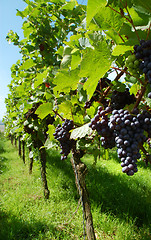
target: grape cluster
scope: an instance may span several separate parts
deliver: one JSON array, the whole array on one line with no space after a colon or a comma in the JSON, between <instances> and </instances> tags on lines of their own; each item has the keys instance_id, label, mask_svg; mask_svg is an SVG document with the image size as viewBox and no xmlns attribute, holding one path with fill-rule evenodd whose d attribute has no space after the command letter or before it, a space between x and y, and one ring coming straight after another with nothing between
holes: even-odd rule
<instances>
[{"instance_id":1,"label":"grape cluster","mask_svg":"<svg viewBox=\"0 0 151 240\"><path fill-rule=\"evenodd\" d=\"M140 59L140 63L139 67L142 72L143 73L147 75L148 81L151 85L151 40L146 40L148 41L142 40L140 41L140 45L135 45L134 48L134 52L135 56L139 61Z\"/></svg>"},{"instance_id":2,"label":"grape cluster","mask_svg":"<svg viewBox=\"0 0 151 240\"><path fill-rule=\"evenodd\" d=\"M127 105L129 105L135 102L136 100L134 94L130 95L129 90L127 87L124 92L113 91L111 98L111 107L114 111L115 108L117 110L123 108Z\"/></svg>"},{"instance_id":3,"label":"grape cluster","mask_svg":"<svg viewBox=\"0 0 151 240\"><path fill-rule=\"evenodd\" d=\"M100 106L97 113L89 125L93 130L96 130L101 137L102 146L105 148L113 148L116 144L118 156L121 160L122 171L128 175L131 176L138 171L137 166L137 161L141 156L139 149L147 139L151 137L151 113L144 111L140 113L138 109L135 109L131 114L126 110L121 109L113 110L111 113L111 108L107 107L104 111ZM148 133L148 138L144 133L144 131Z\"/></svg>"},{"instance_id":4,"label":"grape cluster","mask_svg":"<svg viewBox=\"0 0 151 240\"><path fill-rule=\"evenodd\" d=\"M129 55L126 61L125 65L128 69L128 70L134 77L138 78L140 74L139 71L139 66L140 62L136 57L135 55Z\"/></svg>"},{"instance_id":5,"label":"grape cluster","mask_svg":"<svg viewBox=\"0 0 151 240\"><path fill-rule=\"evenodd\" d=\"M74 140L72 139L70 139L70 133L69 131L74 128L73 127L74 125L72 120L66 119L62 125L61 127L61 124L58 124L56 128L55 133L53 134L55 139L59 141L60 143L61 153L60 151L61 156L61 160L65 160L70 152L70 151L72 148Z\"/></svg>"},{"instance_id":6,"label":"grape cluster","mask_svg":"<svg viewBox=\"0 0 151 240\"><path fill-rule=\"evenodd\" d=\"M110 113L111 109L110 107L107 107L104 111L103 108L100 106L99 105L97 113L91 121L92 122L88 125L93 129L91 130L96 130L101 137L101 142L103 147L107 149L108 148L113 148L115 145L115 143L113 135L113 130L110 129L108 125L108 114Z\"/></svg>"},{"instance_id":7,"label":"grape cluster","mask_svg":"<svg viewBox=\"0 0 151 240\"><path fill-rule=\"evenodd\" d=\"M119 110L113 110L112 115L110 118L109 124L110 128L114 130L115 136L115 140L117 148L117 152L118 156L121 160L122 171L128 175L133 175L136 171L137 173L137 167L136 163L137 161L141 156L139 152L139 144L144 142L146 139L144 134L143 136L143 129L140 128L140 124L137 118L132 115L126 110L121 109Z\"/></svg>"}]
</instances>

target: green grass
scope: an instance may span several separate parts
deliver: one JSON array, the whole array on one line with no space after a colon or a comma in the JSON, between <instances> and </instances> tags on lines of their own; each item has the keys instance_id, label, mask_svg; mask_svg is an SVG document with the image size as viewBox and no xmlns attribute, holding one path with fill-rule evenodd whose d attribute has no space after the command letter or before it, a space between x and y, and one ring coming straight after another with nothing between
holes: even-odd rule
<instances>
[{"instance_id":1,"label":"green grass","mask_svg":"<svg viewBox=\"0 0 151 240\"><path fill-rule=\"evenodd\" d=\"M43 240L47 239L78 240L83 239L82 212L81 205L77 211L79 197L76 190L74 176L71 165L69 160L65 161L60 161L60 155L55 151L48 151L47 167L48 185L50 191L50 200L44 200L41 180L39 166L38 162L34 162L33 171L32 175L28 175L28 157L24 166L22 159L18 157L17 151L1 133L0 138L0 239L5 240ZM136 240L151 240L151 167L146 168L142 162L138 164L139 172L132 177L122 174L120 164L114 152L110 154L111 160L99 160L94 168L92 157L87 155L82 160L88 165L88 172L86 180L90 198L94 224L97 239Z\"/></svg>"}]
</instances>

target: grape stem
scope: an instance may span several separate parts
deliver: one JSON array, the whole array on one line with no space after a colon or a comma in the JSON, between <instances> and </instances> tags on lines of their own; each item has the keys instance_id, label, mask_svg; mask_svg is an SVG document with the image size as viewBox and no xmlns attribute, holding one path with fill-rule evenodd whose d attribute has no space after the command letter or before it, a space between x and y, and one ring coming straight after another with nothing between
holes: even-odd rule
<instances>
[{"instance_id":1,"label":"grape stem","mask_svg":"<svg viewBox=\"0 0 151 240\"><path fill-rule=\"evenodd\" d=\"M126 74L127 67L126 67L123 69L122 70L117 68L113 67L113 69L120 70L120 71L119 75L118 73L115 79L114 80L114 81L118 81L125 72Z\"/></svg>"},{"instance_id":2,"label":"grape stem","mask_svg":"<svg viewBox=\"0 0 151 240\"><path fill-rule=\"evenodd\" d=\"M125 67L125 68L121 70L122 69L118 69L120 70L120 73L118 73L114 80L114 81L118 81L125 72L127 69L127 67ZM111 88L111 86L113 86L112 82L111 84L110 82L110 86L108 86L106 90L105 90L101 99L106 96L107 96L107 95ZM113 69L115 69L114 66Z\"/></svg>"},{"instance_id":3,"label":"grape stem","mask_svg":"<svg viewBox=\"0 0 151 240\"><path fill-rule=\"evenodd\" d=\"M146 90L146 86L144 86L142 87L136 102L134 106L133 110L138 107L139 104Z\"/></svg>"},{"instance_id":4,"label":"grape stem","mask_svg":"<svg viewBox=\"0 0 151 240\"><path fill-rule=\"evenodd\" d=\"M126 71L127 69L127 67L126 67L122 70L116 67L113 67L114 70L125 71L123 72L129 75L135 77L133 75ZM137 78L142 85L144 85L144 84L140 78Z\"/></svg>"},{"instance_id":5,"label":"grape stem","mask_svg":"<svg viewBox=\"0 0 151 240\"><path fill-rule=\"evenodd\" d=\"M151 23L150 24L148 30L148 31L147 35L146 40L148 39L150 33Z\"/></svg>"},{"instance_id":6,"label":"grape stem","mask_svg":"<svg viewBox=\"0 0 151 240\"><path fill-rule=\"evenodd\" d=\"M65 120L57 111L53 110L52 110L62 121L66 121Z\"/></svg>"},{"instance_id":7,"label":"grape stem","mask_svg":"<svg viewBox=\"0 0 151 240\"><path fill-rule=\"evenodd\" d=\"M110 6L108 6L109 8L119 14L123 17L131 24L134 29L138 39L140 42L140 39L136 29L133 21L129 12L127 8L127 5L125 8L127 12L128 16L128 17L125 16L123 11L119 12Z\"/></svg>"}]
</instances>

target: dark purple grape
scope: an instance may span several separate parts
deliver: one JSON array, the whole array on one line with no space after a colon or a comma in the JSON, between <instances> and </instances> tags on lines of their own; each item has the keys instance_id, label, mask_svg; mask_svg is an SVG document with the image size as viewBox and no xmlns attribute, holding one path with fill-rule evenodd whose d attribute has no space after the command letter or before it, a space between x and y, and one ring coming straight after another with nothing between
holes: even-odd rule
<instances>
[{"instance_id":1,"label":"dark purple grape","mask_svg":"<svg viewBox=\"0 0 151 240\"><path fill-rule=\"evenodd\" d=\"M148 98L151 98L151 92L148 93Z\"/></svg>"},{"instance_id":2,"label":"dark purple grape","mask_svg":"<svg viewBox=\"0 0 151 240\"><path fill-rule=\"evenodd\" d=\"M61 158L61 160L65 160L70 152L71 148L72 150L72 146L74 142L74 140L72 139L70 139L70 132L69 132L72 128L73 130L73 121L71 120L66 119L64 123L63 122L62 127L59 123L57 126L54 134L53 134L55 139L59 141L60 143L61 152L60 150Z\"/></svg>"}]
</instances>

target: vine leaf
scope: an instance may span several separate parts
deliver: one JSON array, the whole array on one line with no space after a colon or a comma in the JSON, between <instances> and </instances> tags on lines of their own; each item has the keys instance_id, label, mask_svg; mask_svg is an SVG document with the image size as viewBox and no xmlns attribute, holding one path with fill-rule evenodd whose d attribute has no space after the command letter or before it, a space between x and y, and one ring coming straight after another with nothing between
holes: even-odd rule
<instances>
[{"instance_id":1,"label":"vine leaf","mask_svg":"<svg viewBox=\"0 0 151 240\"><path fill-rule=\"evenodd\" d=\"M77 85L79 81L79 79L78 75L79 71L78 69L73 69L75 70L67 71L63 70L56 75L56 78L55 76L53 83L57 86L53 88L55 93L65 91L63 92L68 92L68 91L70 88L74 90L75 89L77 88Z\"/></svg>"},{"instance_id":2,"label":"vine leaf","mask_svg":"<svg viewBox=\"0 0 151 240\"><path fill-rule=\"evenodd\" d=\"M84 55L81 64L80 77L88 77L88 79L84 85L84 89L87 90L87 94L89 95L89 98L91 98L95 90L98 83L99 79L103 77L108 70L110 69L111 65L111 54L107 44L105 41L100 41L98 44L98 45L94 50L89 48L85 54Z\"/></svg>"},{"instance_id":3,"label":"vine leaf","mask_svg":"<svg viewBox=\"0 0 151 240\"><path fill-rule=\"evenodd\" d=\"M151 0L144 1L140 0L133 0L134 5L139 6L139 10L140 8L140 7L146 11L147 14L147 12L151 13Z\"/></svg>"},{"instance_id":4,"label":"vine leaf","mask_svg":"<svg viewBox=\"0 0 151 240\"><path fill-rule=\"evenodd\" d=\"M34 59L28 59L21 65L20 70L26 70L36 65L36 63L32 60Z\"/></svg>"},{"instance_id":5,"label":"vine leaf","mask_svg":"<svg viewBox=\"0 0 151 240\"><path fill-rule=\"evenodd\" d=\"M133 50L133 47L131 46L121 45L117 45L113 50L112 54L113 56L117 56L122 55L127 51Z\"/></svg>"},{"instance_id":6,"label":"vine leaf","mask_svg":"<svg viewBox=\"0 0 151 240\"><path fill-rule=\"evenodd\" d=\"M71 63L71 54L72 48L68 47L70 46L65 46L64 49L63 54L63 58L61 62L61 68L67 68L70 63Z\"/></svg>"},{"instance_id":7,"label":"vine leaf","mask_svg":"<svg viewBox=\"0 0 151 240\"><path fill-rule=\"evenodd\" d=\"M130 94L132 94L136 95L137 93L141 88L141 86L136 83L135 84L134 83L130 89Z\"/></svg>"},{"instance_id":8,"label":"vine leaf","mask_svg":"<svg viewBox=\"0 0 151 240\"><path fill-rule=\"evenodd\" d=\"M77 5L77 1L75 0L73 0L63 5L60 9L63 10L61 9L69 10L73 10L73 8Z\"/></svg>"},{"instance_id":9,"label":"vine leaf","mask_svg":"<svg viewBox=\"0 0 151 240\"><path fill-rule=\"evenodd\" d=\"M58 112L61 116L63 114L64 117L67 118L71 119L72 117L72 111L71 113L72 103L69 101L64 101L66 102L62 102L59 106Z\"/></svg>"},{"instance_id":10,"label":"vine leaf","mask_svg":"<svg viewBox=\"0 0 151 240\"><path fill-rule=\"evenodd\" d=\"M40 105L37 109L35 113L36 114L40 117L38 118L44 119L52 110L52 106L53 108L52 103L48 102L49 103L44 103Z\"/></svg>"},{"instance_id":11,"label":"vine leaf","mask_svg":"<svg viewBox=\"0 0 151 240\"><path fill-rule=\"evenodd\" d=\"M84 125L75 129L71 130L71 134L70 138L72 139L76 139L75 140L79 138L80 139L86 136L87 135L89 135L93 133L93 130L89 127L89 123L88 123Z\"/></svg>"},{"instance_id":12,"label":"vine leaf","mask_svg":"<svg viewBox=\"0 0 151 240\"><path fill-rule=\"evenodd\" d=\"M50 141L54 140L54 138L53 134L55 131L55 127L53 125L49 124L48 127L48 131L47 132L49 135L49 139Z\"/></svg>"},{"instance_id":13,"label":"vine leaf","mask_svg":"<svg viewBox=\"0 0 151 240\"><path fill-rule=\"evenodd\" d=\"M37 73L36 80L34 83L34 86L35 88L41 84L42 84L43 80L46 79L48 72L46 69L43 73Z\"/></svg>"},{"instance_id":14,"label":"vine leaf","mask_svg":"<svg viewBox=\"0 0 151 240\"><path fill-rule=\"evenodd\" d=\"M101 8L105 7L107 3L106 0L100 0L102 1L98 0L88 0L87 9L87 18L86 16L87 26L88 26L94 16L99 12L100 8Z\"/></svg>"}]
</instances>

